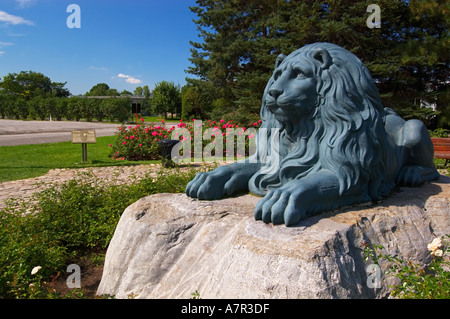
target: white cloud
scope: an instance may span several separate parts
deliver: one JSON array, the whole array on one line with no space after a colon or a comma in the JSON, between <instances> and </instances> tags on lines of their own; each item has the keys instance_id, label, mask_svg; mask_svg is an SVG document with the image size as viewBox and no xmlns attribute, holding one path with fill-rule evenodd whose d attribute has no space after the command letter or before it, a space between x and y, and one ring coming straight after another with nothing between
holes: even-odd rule
<instances>
[{"instance_id":1,"label":"white cloud","mask_svg":"<svg viewBox=\"0 0 450 319\"><path fill-rule=\"evenodd\" d=\"M25 36L25 34L15 33L8 33L7 35L10 37L20 37Z\"/></svg>"},{"instance_id":2,"label":"white cloud","mask_svg":"<svg viewBox=\"0 0 450 319\"><path fill-rule=\"evenodd\" d=\"M10 42L6 42L0 41L0 49L1 49L8 46L14 45L14 43ZM6 52L4 51L0 51L0 56L4 54Z\"/></svg>"},{"instance_id":3,"label":"white cloud","mask_svg":"<svg viewBox=\"0 0 450 319\"><path fill-rule=\"evenodd\" d=\"M4 47L13 45L15 43L8 42L4 42L0 41L0 47Z\"/></svg>"},{"instance_id":4,"label":"white cloud","mask_svg":"<svg viewBox=\"0 0 450 319\"><path fill-rule=\"evenodd\" d=\"M29 7L35 4L36 2L36 0L16 0L18 3L20 8L24 8Z\"/></svg>"},{"instance_id":5,"label":"white cloud","mask_svg":"<svg viewBox=\"0 0 450 319\"><path fill-rule=\"evenodd\" d=\"M21 17L12 15L4 11L0 11L0 22L3 22L15 25L22 24L30 25L34 25L34 23Z\"/></svg>"},{"instance_id":6,"label":"white cloud","mask_svg":"<svg viewBox=\"0 0 450 319\"><path fill-rule=\"evenodd\" d=\"M138 84L142 83L142 81L136 78L129 75L125 75L125 74L120 73L116 76L119 78L125 78L127 83L134 84Z\"/></svg>"},{"instance_id":7,"label":"white cloud","mask_svg":"<svg viewBox=\"0 0 450 319\"><path fill-rule=\"evenodd\" d=\"M100 67L92 66L89 68L96 71L108 71L108 68L104 67Z\"/></svg>"}]
</instances>

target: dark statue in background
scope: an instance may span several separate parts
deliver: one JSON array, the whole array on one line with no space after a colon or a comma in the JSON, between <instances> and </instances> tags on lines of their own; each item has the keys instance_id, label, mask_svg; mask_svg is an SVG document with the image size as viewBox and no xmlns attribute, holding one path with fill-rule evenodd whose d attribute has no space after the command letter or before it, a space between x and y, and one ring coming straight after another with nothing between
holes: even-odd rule
<instances>
[{"instance_id":1,"label":"dark statue in background","mask_svg":"<svg viewBox=\"0 0 450 319\"><path fill-rule=\"evenodd\" d=\"M288 56L281 55L277 58L274 72L267 85L263 96L261 112L262 125L258 132L256 153L246 160L217 168L211 172L200 173L187 185L186 194L191 197L206 200L219 199L245 190L264 197L259 201L255 209L255 218L269 223L295 226L301 220L313 214L351 204L379 200L390 193L396 185L415 186L440 177L433 163L434 149L426 128L420 120L405 121L392 110L383 107L375 84L368 70L356 56L339 46L328 43L316 43L299 48Z\"/></svg>"}]
</instances>

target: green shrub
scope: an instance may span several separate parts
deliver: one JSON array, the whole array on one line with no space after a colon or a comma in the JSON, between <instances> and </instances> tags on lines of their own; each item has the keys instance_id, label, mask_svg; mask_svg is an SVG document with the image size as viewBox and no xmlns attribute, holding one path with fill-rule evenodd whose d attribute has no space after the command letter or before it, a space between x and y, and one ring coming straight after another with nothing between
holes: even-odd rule
<instances>
[{"instance_id":1,"label":"green shrub","mask_svg":"<svg viewBox=\"0 0 450 319\"><path fill-rule=\"evenodd\" d=\"M383 247L379 245L375 245L371 246L366 243L364 251L366 260L371 259L377 265L379 265L379 260L383 259L389 262L390 266L386 273L395 275L400 281L399 285L391 286L391 296L404 299L450 299L450 276L449 267L450 265L448 252L450 252L448 238L449 240L450 234L436 239L427 246L433 261L425 266L412 263L391 255L382 253Z\"/></svg>"},{"instance_id":2,"label":"green shrub","mask_svg":"<svg viewBox=\"0 0 450 319\"><path fill-rule=\"evenodd\" d=\"M433 137L439 138L443 137L445 138L450 136L450 130L441 128L439 128L432 131L429 131L430 136Z\"/></svg>"},{"instance_id":3,"label":"green shrub","mask_svg":"<svg viewBox=\"0 0 450 319\"><path fill-rule=\"evenodd\" d=\"M0 211L0 274L0 298L57 298L48 283L55 274L65 271L65 267L77 259L94 251L105 249L111 239L118 221L124 209L132 203L147 195L164 192L183 192L187 184L198 172L192 169L188 172L161 170L156 177L147 176L135 182L130 175L130 183L125 185L116 185L112 182L106 182L97 178L91 173L82 174L58 187L54 185L34 195L31 201L25 202L17 207L17 203L12 203ZM38 266L42 267L37 274L31 274L32 269Z\"/></svg>"},{"instance_id":4,"label":"green shrub","mask_svg":"<svg viewBox=\"0 0 450 319\"><path fill-rule=\"evenodd\" d=\"M112 147L111 157L118 160L153 160L161 158L159 148L158 141L165 138L170 134L164 128L159 125L157 126L151 125L147 128L143 125L123 126L119 128L118 135L111 147Z\"/></svg>"}]
</instances>

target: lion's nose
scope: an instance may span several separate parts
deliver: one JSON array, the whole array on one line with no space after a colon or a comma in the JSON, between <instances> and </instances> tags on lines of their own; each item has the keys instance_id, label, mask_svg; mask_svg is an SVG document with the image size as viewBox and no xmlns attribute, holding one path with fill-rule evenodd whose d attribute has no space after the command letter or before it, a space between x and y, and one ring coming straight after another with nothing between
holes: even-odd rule
<instances>
[{"instance_id":1,"label":"lion's nose","mask_svg":"<svg viewBox=\"0 0 450 319\"><path fill-rule=\"evenodd\" d=\"M275 88L271 88L269 91L269 95L273 97L275 99L277 99L283 92L283 90Z\"/></svg>"}]
</instances>

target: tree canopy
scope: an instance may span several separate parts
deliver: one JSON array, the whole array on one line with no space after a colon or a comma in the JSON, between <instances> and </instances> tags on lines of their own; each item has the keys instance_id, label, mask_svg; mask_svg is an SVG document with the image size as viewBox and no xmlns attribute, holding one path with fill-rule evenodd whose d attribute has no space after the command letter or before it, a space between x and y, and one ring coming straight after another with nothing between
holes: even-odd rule
<instances>
[{"instance_id":1,"label":"tree canopy","mask_svg":"<svg viewBox=\"0 0 450 319\"><path fill-rule=\"evenodd\" d=\"M448 6L446 1L419 0L405 1L377 0L381 12L381 28L369 28L366 22L371 14L366 8L374 1L354 1L346 0L324 1L301 0L296 1L276 0L197 0L191 11L197 15L196 22L202 42L191 42L191 66L187 71L193 78L187 79L190 84L199 87L206 104L213 106L212 111L237 116L258 116L262 94L267 81L271 74L276 57L281 53L287 54L306 44L316 42L331 42L339 45L354 53L366 64L377 84L385 104L396 109L419 109L424 102L437 104L437 110L443 115L448 109L449 56L448 51Z\"/></svg>"},{"instance_id":2,"label":"tree canopy","mask_svg":"<svg viewBox=\"0 0 450 319\"><path fill-rule=\"evenodd\" d=\"M46 76L41 73L32 71L22 71L19 73L10 73L2 78L4 79L0 82L1 94L11 94L28 99L39 96L40 97L47 97L51 96L58 97L66 97L70 95L69 89L63 88L67 83L53 82Z\"/></svg>"},{"instance_id":3,"label":"tree canopy","mask_svg":"<svg viewBox=\"0 0 450 319\"><path fill-rule=\"evenodd\" d=\"M86 92L85 96L118 96L121 94L116 90L118 89L112 89L105 83L98 83L91 88L90 91ZM126 94L123 95L127 95L127 92Z\"/></svg>"},{"instance_id":4,"label":"tree canopy","mask_svg":"<svg viewBox=\"0 0 450 319\"><path fill-rule=\"evenodd\" d=\"M157 83L152 93L151 103L153 111L158 114L164 114L166 120L169 112L172 116L176 114L181 114L181 96L180 87L172 82L162 81Z\"/></svg>"}]
</instances>

